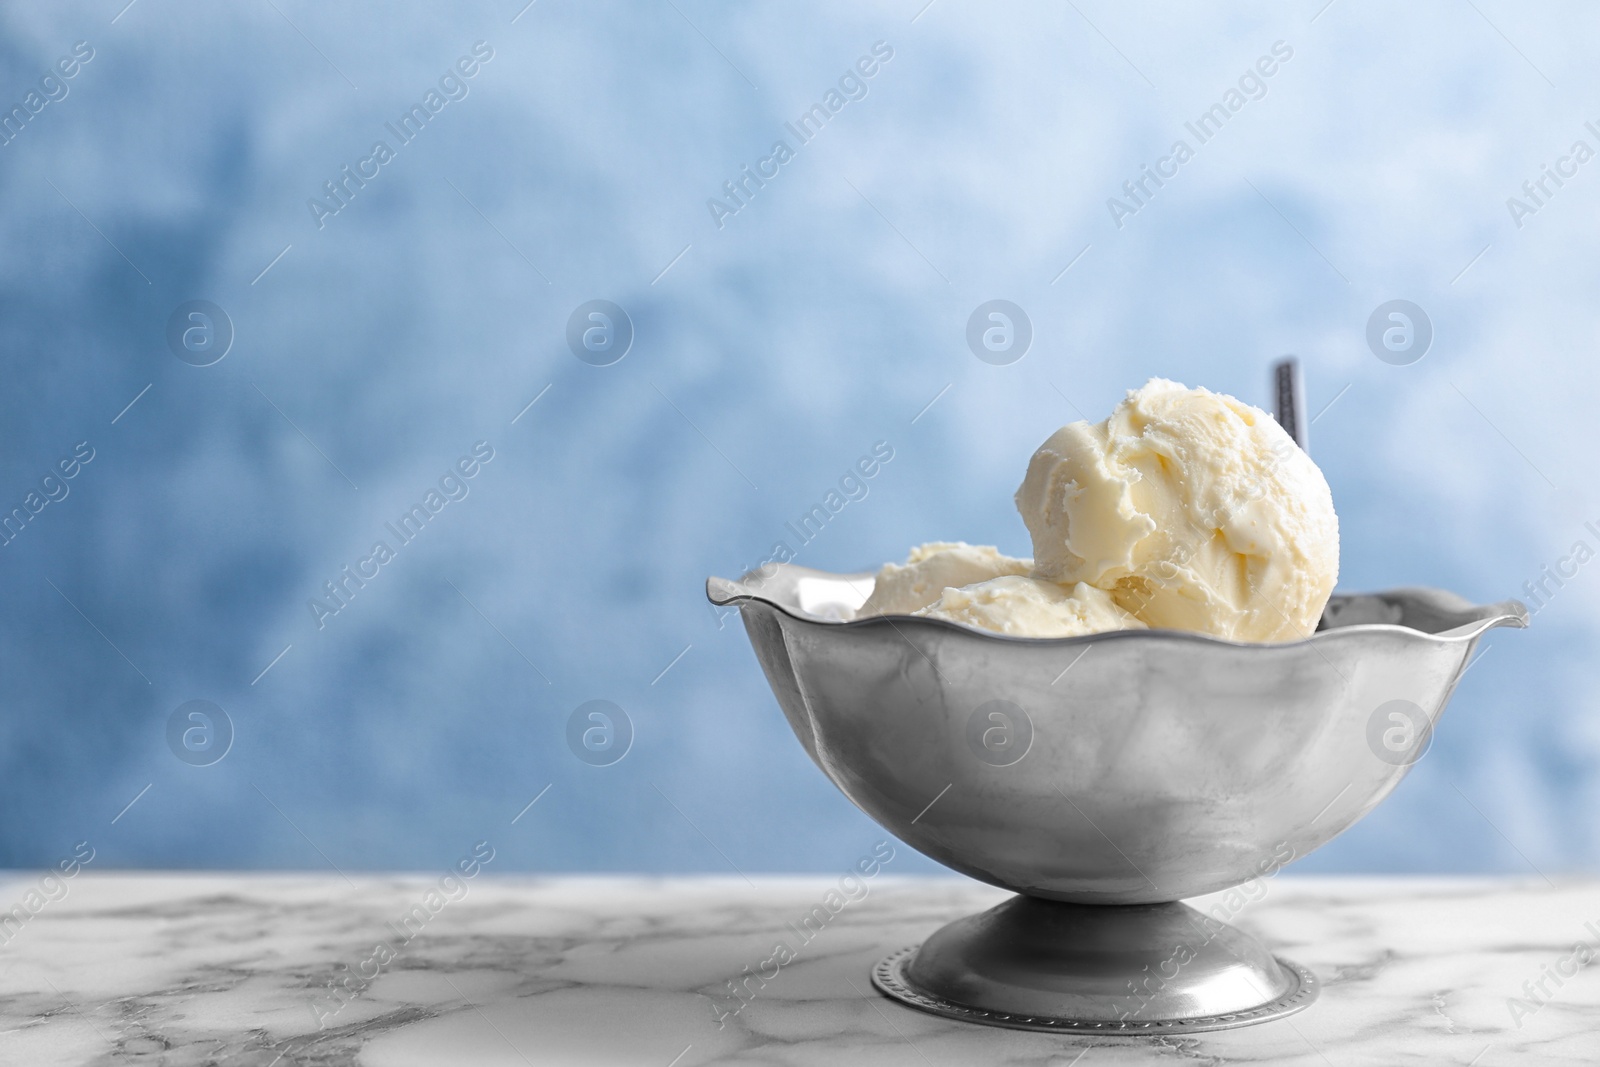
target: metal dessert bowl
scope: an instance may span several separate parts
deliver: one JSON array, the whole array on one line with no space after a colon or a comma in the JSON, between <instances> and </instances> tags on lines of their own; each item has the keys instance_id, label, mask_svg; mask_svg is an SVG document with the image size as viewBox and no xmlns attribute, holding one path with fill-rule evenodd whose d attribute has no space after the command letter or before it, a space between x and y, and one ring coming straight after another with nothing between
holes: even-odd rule
<instances>
[{"instance_id":1,"label":"metal dessert bowl","mask_svg":"<svg viewBox=\"0 0 1600 1067\"><path fill-rule=\"evenodd\" d=\"M817 765L853 803L905 843L963 874L1019 894L995 909L959 920L879 962L872 976L880 991L922 1010L973 1021L1027 1029L1138 1033L1220 1029L1279 1017L1309 1005L1318 987L1311 971L1275 957L1252 936L1180 901L1259 880L1332 839L1378 805L1420 756L1480 637L1493 626L1527 626L1528 610L1516 600L1479 607L1445 591L1418 588L1332 598L1314 635L1287 643L1248 644L1171 630L1120 631L1070 638L1019 638L914 615L851 618L873 589L872 573L837 575L783 563L734 581L709 578L706 593L715 605L737 605L757 656L790 726Z\"/></svg>"}]
</instances>

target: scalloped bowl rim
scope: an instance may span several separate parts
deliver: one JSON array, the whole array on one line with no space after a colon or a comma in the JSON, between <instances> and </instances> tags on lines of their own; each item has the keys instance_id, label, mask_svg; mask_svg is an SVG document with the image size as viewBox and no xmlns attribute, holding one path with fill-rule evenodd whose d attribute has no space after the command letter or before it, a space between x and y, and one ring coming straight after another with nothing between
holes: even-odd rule
<instances>
[{"instance_id":1,"label":"scalloped bowl rim","mask_svg":"<svg viewBox=\"0 0 1600 1067\"><path fill-rule=\"evenodd\" d=\"M799 622L828 627L861 628L883 624L942 629L984 640L1037 646L1082 644L1120 640L1179 640L1232 648L1284 649L1305 646L1333 639L1335 635L1384 633L1448 643L1472 640L1494 626L1529 627L1530 614L1523 602L1513 599L1482 605L1467 605L1481 616L1445 630L1432 633L1395 623L1357 623L1320 629L1308 637L1288 641L1268 642L1238 641L1200 632L1166 628L1128 629L1061 637L1034 637L999 633L945 619L907 614L885 614L856 619L834 619L808 613L746 588L741 580L712 577L706 579L706 597L718 607L745 602L761 603ZM873 578L877 572L832 573L809 568L795 567L818 576L841 580ZM1412 586L1384 591L1390 594L1413 592L1437 593L1433 588ZM1336 591L1333 596L1374 594L1341 594Z\"/></svg>"}]
</instances>

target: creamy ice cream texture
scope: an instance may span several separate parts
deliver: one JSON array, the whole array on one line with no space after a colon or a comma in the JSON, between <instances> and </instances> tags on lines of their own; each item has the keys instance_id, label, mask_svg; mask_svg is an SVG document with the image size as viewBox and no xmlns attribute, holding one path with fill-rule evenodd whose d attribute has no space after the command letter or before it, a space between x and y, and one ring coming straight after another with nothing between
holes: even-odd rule
<instances>
[{"instance_id":1,"label":"creamy ice cream texture","mask_svg":"<svg viewBox=\"0 0 1600 1067\"><path fill-rule=\"evenodd\" d=\"M938 601L945 589L964 587L1004 576L1028 575L1033 567L1033 561L1005 556L992 546L975 546L960 542L932 542L912 549L905 565L887 564L878 573L872 594L857 612L858 617L888 614L911 614Z\"/></svg>"},{"instance_id":2,"label":"creamy ice cream texture","mask_svg":"<svg viewBox=\"0 0 1600 1067\"><path fill-rule=\"evenodd\" d=\"M1118 605L1150 626L1199 631L1242 641L1294 640L1313 632L1335 583L1338 569L1338 527L1330 490L1320 470L1269 414L1230 397L1154 378L1124 399L1104 423L1072 423L1053 434L1035 453L1015 500L1035 546L1035 575L1056 582L1085 583L1109 592Z\"/></svg>"},{"instance_id":3,"label":"creamy ice cream texture","mask_svg":"<svg viewBox=\"0 0 1600 1067\"><path fill-rule=\"evenodd\" d=\"M1006 634L1035 637L1067 637L1120 629L1143 629L1146 625L1120 608L1108 593L1083 583L1069 586L1026 576L1005 576L960 588L946 588L938 600L915 613L922 616L940 618Z\"/></svg>"},{"instance_id":4,"label":"creamy ice cream texture","mask_svg":"<svg viewBox=\"0 0 1600 1067\"><path fill-rule=\"evenodd\" d=\"M1128 395L1102 423L1077 422L1060 428L1034 453L1015 501L1033 540L1034 561L1011 559L991 547L939 542L915 549L905 566L887 565L859 616L914 612L1020 636L1063 636L1145 626L1196 631L1240 641L1289 641L1312 634L1338 576L1338 527L1330 490L1320 470L1269 414L1225 395L1156 378Z\"/></svg>"}]
</instances>

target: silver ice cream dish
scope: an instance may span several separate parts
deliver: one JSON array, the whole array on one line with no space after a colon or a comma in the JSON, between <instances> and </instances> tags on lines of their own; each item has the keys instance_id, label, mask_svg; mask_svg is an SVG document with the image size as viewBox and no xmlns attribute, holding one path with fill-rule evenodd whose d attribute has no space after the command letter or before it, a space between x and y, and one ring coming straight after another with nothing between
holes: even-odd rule
<instances>
[{"instance_id":1,"label":"silver ice cream dish","mask_svg":"<svg viewBox=\"0 0 1600 1067\"><path fill-rule=\"evenodd\" d=\"M881 960L871 976L882 993L924 1011L991 1025L1038 1030L1137 1033L1223 1029L1277 1018L1305 1008L1318 993L1311 971L1275 956L1255 938L1181 900L1261 879L1339 835L1387 796L1419 756L1483 633L1496 626L1527 626L1528 612L1519 601L1477 607L1448 592L1420 588L1333 598L1315 635L1289 644L1242 644L1193 633L1149 629L1050 639L1008 637L920 616L850 619L874 586L872 574L838 575L782 564L769 574L706 583L712 603L738 605L753 647L787 719L809 755L854 804L909 845L959 872L1019 895Z\"/></svg>"}]
</instances>

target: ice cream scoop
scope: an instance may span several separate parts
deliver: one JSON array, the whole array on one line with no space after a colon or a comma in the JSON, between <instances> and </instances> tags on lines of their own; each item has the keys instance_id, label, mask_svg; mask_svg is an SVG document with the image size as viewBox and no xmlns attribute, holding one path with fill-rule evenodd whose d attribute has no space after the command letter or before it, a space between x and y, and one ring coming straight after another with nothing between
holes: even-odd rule
<instances>
[{"instance_id":1,"label":"ice cream scoop","mask_svg":"<svg viewBox=\"0 0 1600 1067\"><path fill-rule=\"evenodd\" d=\"M1032 637L1069 637L1122 629L1143 629L1146 625L1122 610L1107 592L1082 583L1067 586L1030 577L1009 575L959 588L946 588L939 599L914 614L952 621L1004 634Z\"/></svg>"},{"instance_id":2,"label":"ice cream scoop","mask_svg":"<svg viewBox=\"0 0 1600 1067\"><path fill-rule=\"evenodd\" d=\"M1270 415L1235 398L1157 378L1129 393L1103 423L1076 422L1059 429L1036 450L1015 500L1034 543L1036 577L1064 584L1084 583L1107 591L1119 607L1151 627L1197 631L1240 641L1286 641L1311 635L1338 577L1338 526L1330 490L1320 470Z\"/></svg>"},{"instance_id":3,"label":"ice cream scoop","mask_svg":"<svg viewBox=\"0 0 1600 1067\"><path fill-rule=\"evenodd\" d=\"M945 589L966 586L1007 575L1028 575L1034 562L1004 555L992 546L976 546L961 542L931 542L911 549L905 565L888 563L878 572L872 594L856 613L856 617L890 614L911 614L939 600Z\"/></svg>"}]
</instances>

